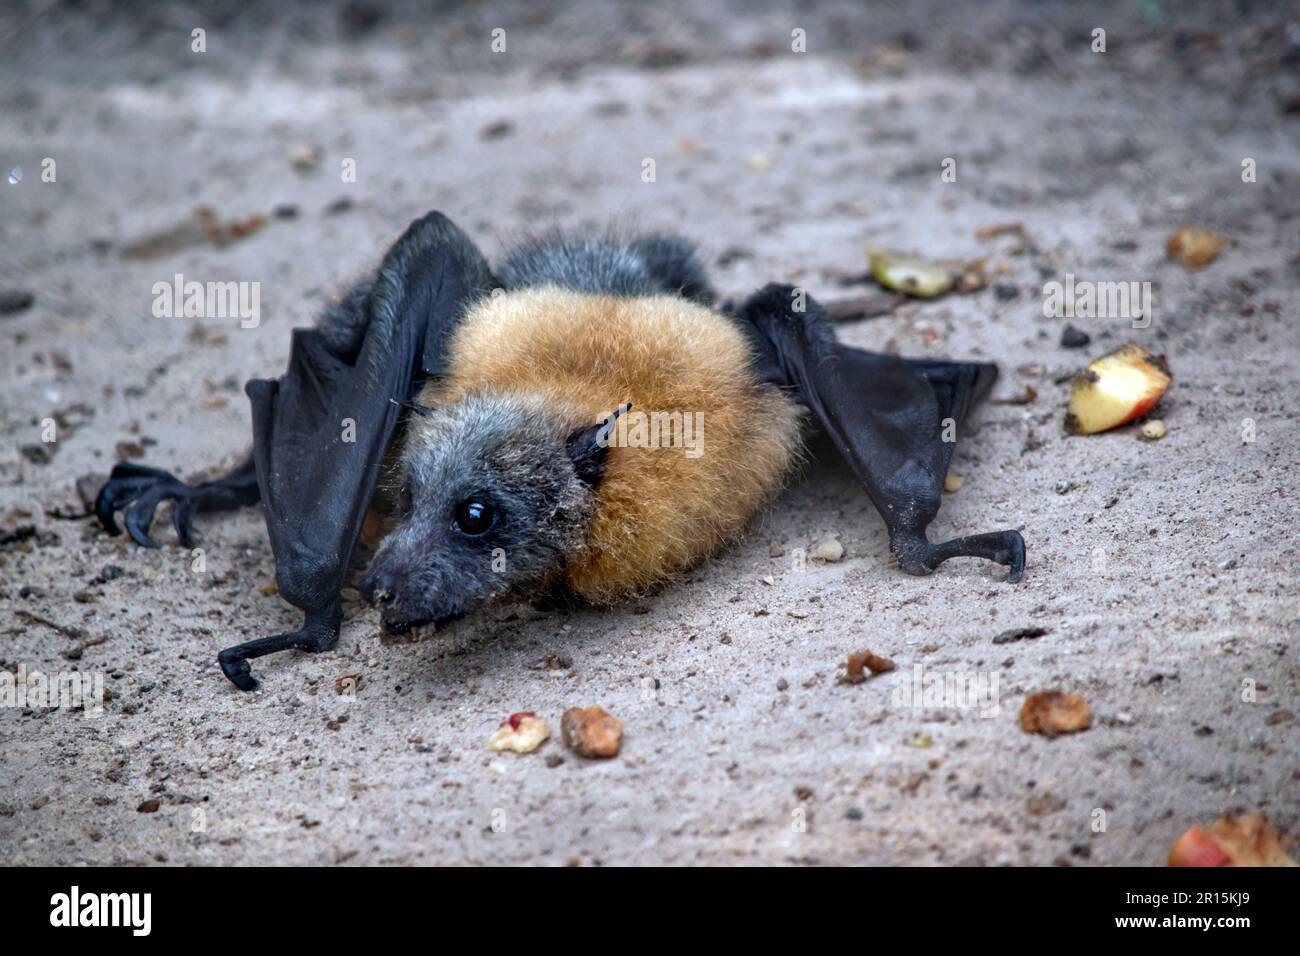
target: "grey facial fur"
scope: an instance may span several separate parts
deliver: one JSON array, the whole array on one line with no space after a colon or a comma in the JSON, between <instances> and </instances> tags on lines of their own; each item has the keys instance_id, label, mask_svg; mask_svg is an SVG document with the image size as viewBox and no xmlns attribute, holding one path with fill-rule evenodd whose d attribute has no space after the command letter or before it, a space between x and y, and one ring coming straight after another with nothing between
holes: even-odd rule
<instances>
[{"instance_id":1,"label":"grey facial fur","mask_svg":"<svg viewBox=\"0 0 1300 956\"><path fill-rule=\"evenodd\" d=\"M413 416L401 457L398 499L404 509L395 528L383 540L361 584L363 595L380 606L389 627L449 619L502 595L529 593L562 567L565 557L583 547L592 507L592 488L578 477L566 446L569 430L538 401L511 395L479 395L433 410L427 417ZM490 529L477 537L462 533L453 523L459 505L474 499L494 510L495 520Z\"/></svg>"}]
</instances>

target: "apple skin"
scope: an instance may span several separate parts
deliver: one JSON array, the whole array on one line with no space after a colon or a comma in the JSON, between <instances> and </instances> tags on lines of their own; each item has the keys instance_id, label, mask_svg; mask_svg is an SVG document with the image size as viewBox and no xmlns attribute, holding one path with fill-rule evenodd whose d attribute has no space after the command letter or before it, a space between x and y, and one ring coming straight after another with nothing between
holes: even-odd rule
<instances>
[{"instance_id":1,"label":"apple skin","mask_svg":"<svg viewBox=\"0 0 1300 956\"><path fill-rule=\"evenodd\" d=\"M1297 867L1297 862L1287 855L1285 842L1262 814L1249 814L1237 817L1227 813L1206 827L1193 825L1176 840L1168 857L1169 867Z\"/></svg>"},{"instance_id":2,"label":"apple skin","mask_svg":"<svg viewBox=\"0 0 1300 956\"><path fill-rule=\"evenodd\" d=\"M1168 865L1172 867L1218 867L1229 863L1231 858L1205 829L1198 825L1193 825L1176 841L1169 854Z\"/></svg>"},{"instance_id":3,"label":"apple skin","mask_svg":"<svg viewBox=\"0 0 1300 956\"><path fill-rule=\"evenodd\" d=\"M1172 376L1162 356L1156 356L1134 343L1126 343L1114 351L1095 360L1074 378L1071 398L1064 425L1069 434L1092 434L1112 429L1137 420L1153 409L1169 386Z\"/></svg>"}]
</instances>

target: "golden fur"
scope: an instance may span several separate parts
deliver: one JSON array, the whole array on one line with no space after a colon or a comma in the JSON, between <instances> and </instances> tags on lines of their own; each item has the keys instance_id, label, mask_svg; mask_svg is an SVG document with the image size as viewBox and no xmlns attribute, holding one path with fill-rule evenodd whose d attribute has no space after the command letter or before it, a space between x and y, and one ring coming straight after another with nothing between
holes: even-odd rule
<instances>
[{"instance_id":1,"label":"golden fur","mask_svg":"<svg viewBox=\"0 0 1300 956\"><path fill-rule=\"evenodd\" d=\"M649 588L705 558L738 533L779 487L800 450L799 407L753 375L747 343L738 328L707 308L673 296L634 298L584 294L547 286L494 296L475 306L458 327L450 346L449 375L425 388L422 404L446 404L482 390L545 402L565 430L593 423L629 401L640 412L703 412L703 455L689 459L682 447L610 447L584 551L570 559L564 573L565 584L589 601L608 603Z\"/></svg>"}]
</instances>

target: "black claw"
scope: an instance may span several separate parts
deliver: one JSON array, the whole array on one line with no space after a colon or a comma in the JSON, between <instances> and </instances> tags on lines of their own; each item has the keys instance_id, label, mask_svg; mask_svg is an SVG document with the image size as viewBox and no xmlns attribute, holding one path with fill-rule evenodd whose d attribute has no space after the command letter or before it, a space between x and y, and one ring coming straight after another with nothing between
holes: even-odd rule
<instances>
[{"instance_id":1,"label":"black claw","mask_svg":"<svg viewBox=\"0 0 1300 956\"><path fill-rule=\"evenodd\" d=\"M114 467L109 477L114 480L129 479L150 479L154 481L163 481L180 483L174 474L165 470L136 464L129 462L121 462Z\"/></svg>"},{"instance_id":2,"label":"black claw","mask_svg":"<svg viewBox=\"0 0 1300 956\"><path fill-rule=\"evenodd\" d=\"M111 481L103 486L97 496L95 504L95 513L101 525L109 535L121 535L121 529L116 522L114 515L115 508L112 495L113 482Z\"/></svg>"},{"instance_id":3,"label":"black claw","mask_svg":"<svg viewBox=\"0 0 1300 956\"><path fill-rule=\"evenodd\" d=\"M139 546L152 549L158 549L162 546L151 537L129 517L126 519L126 529L131 538Z\"/></svg>"},{"instance_id":4,"label":"black claw","mask_svg":"<svg viewBox=\"0 0 1300 956\"><path fill-rule=\"evenodd\" d=\"M127 532L139 546L159 549L159 543L150 536L149 531L158 505L165 500L174 500L173 521L180 541L187 547L193 547L191 530L192 518L199 505L195 498L199 491L183 483L169 471L125 462L115 466L96 498L95 514L103 528L112 536L123 532L115 517L116 512L126 509L124 524Z\"/></svg>"},{"instance_id":5,"label":"black claw","mask_svg":"<svg viewBox=\"0 0 1300 956\"><path fill-rule=\"evenodd\" d=\"M154 513L159 502L170 493L175 493L171 487L158 484L148 489L132 504L126 515L125 521L126 529L134 541L144 547L159 548L159 544L151 538L148 532L153 520Z\"/></svg>"},{"instance_id":6,"label":"black claw","mask_svg":"<svg viewBox=\"0 0 1300 956\"><path fill-rule=\"evenodd\" d=\"M195 508L194 502L187 498L176 500L173 506L173 526L182 545L187 548L193 548L194 544L191 532L192 528L192 518Z\"/></svg>"}]
</instances>

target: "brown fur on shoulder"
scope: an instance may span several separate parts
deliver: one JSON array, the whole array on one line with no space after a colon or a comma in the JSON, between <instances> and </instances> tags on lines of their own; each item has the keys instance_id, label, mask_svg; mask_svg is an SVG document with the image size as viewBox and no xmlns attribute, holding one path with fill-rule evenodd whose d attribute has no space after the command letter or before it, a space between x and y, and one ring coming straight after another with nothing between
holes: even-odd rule
<instances>
[{"instance_id":1,"label":"brown fur on shoulder","mask_svg":"<svg viewBox=\"0 0 1300 956\"><path fill-rule=\"evenodd\" d=\"M660 448L611 445L584 551L569 560L564 579L573 591L591 601L608 603L652 587L705 558L738 533L781 484L800 451L799 408L773 388L758 382L751 370L749 349L741 332L724 317L674 295L636 298L584 294L545 286L494 296L475 306L458 327L450 347L449 375L427 388L421 401L429 405L454 401L477 392L513 393L526 400L540 398L566 430L593 423L630 401L634 413L702 413L702 445L696 458L661 435Z\"/></svg>"}]
</instances>

